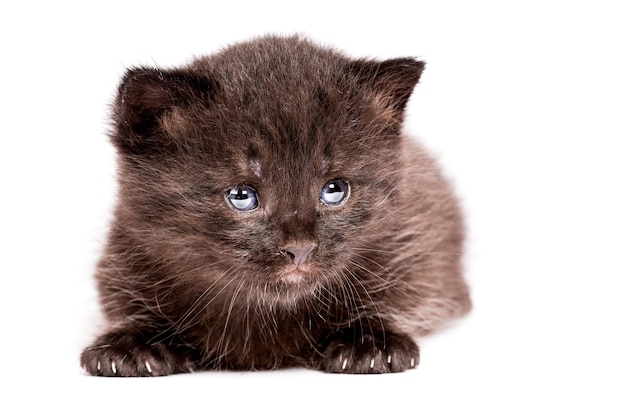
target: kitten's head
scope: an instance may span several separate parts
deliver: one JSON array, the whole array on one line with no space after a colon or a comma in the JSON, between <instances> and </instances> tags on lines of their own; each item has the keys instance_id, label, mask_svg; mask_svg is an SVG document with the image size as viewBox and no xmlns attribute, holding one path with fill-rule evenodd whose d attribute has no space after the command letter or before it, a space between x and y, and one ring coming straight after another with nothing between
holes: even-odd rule
<instances>
[{"instance_id":1,"label":"kitten's head","mask_svg":"<svg viewBox=\"0 0 626 417\"><path fill-rule=\"evenodd\" d=\"M255 285L271 297L293 300L328 283L346 278L359 253L377 241L375 234L393 219L394 187L397 182L402 114L409 97L422 72L423 63L408 58L383 61L353 60L298 38L267 38L233 46L214 56L198 59L185 68L173 70L142 68L130 70L121 85L115 109L115 124L112 139L120 154L120 215L124 215L139 242L149 246L161 262L196 272L205 286L219 280L232 289Z\"/></svg>"}]
</instances>

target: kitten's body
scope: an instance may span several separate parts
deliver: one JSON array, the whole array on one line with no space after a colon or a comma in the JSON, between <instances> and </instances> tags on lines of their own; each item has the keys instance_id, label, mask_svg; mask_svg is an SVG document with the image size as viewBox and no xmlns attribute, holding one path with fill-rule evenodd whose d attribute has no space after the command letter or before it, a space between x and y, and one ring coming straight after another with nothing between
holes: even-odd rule
<instances>
[{"instance_id":1,"label":"kitten's body","mask_svg":"<svg viewBox=\"0 0 626 417\"><path fill-rule=\"evenodd\" d=\"M83 352L82 364L93 375L157 375L211 368L266 369L289 366L304 366L333 372L374 373L399 371L416 366L420 353L413 339L470 310L468 292L461 273L462 225L456 202L434 163L415 143L400 134L403 109L424 65L409 58L380 62L351 59L298 38L267 38L235 46L176 70L137 69L129 71L119 90L112 140L119 152L119 201L108 245L96 273L109 329ZM252 209L239 210L233 203L252 202L245 193L259 197ZM238 190L237 201L230 200L228 191Z\"/></svg>"}]
</instances>

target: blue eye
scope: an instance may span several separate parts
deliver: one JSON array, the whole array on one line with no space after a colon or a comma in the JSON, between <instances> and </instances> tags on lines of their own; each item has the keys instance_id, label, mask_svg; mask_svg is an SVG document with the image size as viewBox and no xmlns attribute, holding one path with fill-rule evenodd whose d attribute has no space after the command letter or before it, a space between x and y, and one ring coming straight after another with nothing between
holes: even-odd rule
<instances>
[{"instance_id":1,"label":"blue eye","mask_svg":"<svg viewBox=\"0 0 626 417\"><path fill-rule=\"evenodd\" d=\"M325 184L320 193L320 201L325 205L333 206L338 205L347 199L349 195L350 188L348 182L342 179L336 179L329 181Z\"/></svg>"},{"instance_id":2,"label":"blue eye","mask_svg":"<svg viewBox=\"0 0 626 417\"><path fill-rule=\"evenodd\" d=\"M226 191L226 199L233 209L244 212L251 211L259 207L258 197L256 191L250 186L243 184Z\"/></svg>"}]
</instances>

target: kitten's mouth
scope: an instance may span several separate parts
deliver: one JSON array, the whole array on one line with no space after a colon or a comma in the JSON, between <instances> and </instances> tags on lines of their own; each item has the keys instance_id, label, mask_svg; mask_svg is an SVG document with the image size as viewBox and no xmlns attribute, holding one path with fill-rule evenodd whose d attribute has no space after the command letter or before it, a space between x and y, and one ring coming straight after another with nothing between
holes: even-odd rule
<instances>
[{"instance_id":1,"label":"kitten's mouth","mask_svg":"<svg viewBox=\"0 0 626 417\"><path fill-rule=\"evenodd\" d=\"M303 264L296 266L292 264L286 267L280 272L279 276L279 280L285 283L293 285L296 284L301 283L307 280L308 274L310 271L310 266L307 264Z\"/></svg>"}]
</instances>

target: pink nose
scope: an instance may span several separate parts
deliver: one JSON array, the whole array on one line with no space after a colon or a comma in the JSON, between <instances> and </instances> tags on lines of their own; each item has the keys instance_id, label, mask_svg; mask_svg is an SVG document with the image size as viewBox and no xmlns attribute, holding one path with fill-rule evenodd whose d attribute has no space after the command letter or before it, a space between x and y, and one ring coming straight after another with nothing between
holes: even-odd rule
<instances>
[{"instance_id":1,"label":"pink nose","mask_svg":"<svg viewBox=\"0 0 626 417\"><path fill-rule=\"evenodd\" d=\"M310 254L316 247L316 245L310 245L306 246L302 246L286 247L282 250L287 253L292 260L293 263L297 266L299 266L307 261L307 259Z\"/></svg>"}]
</instances>

